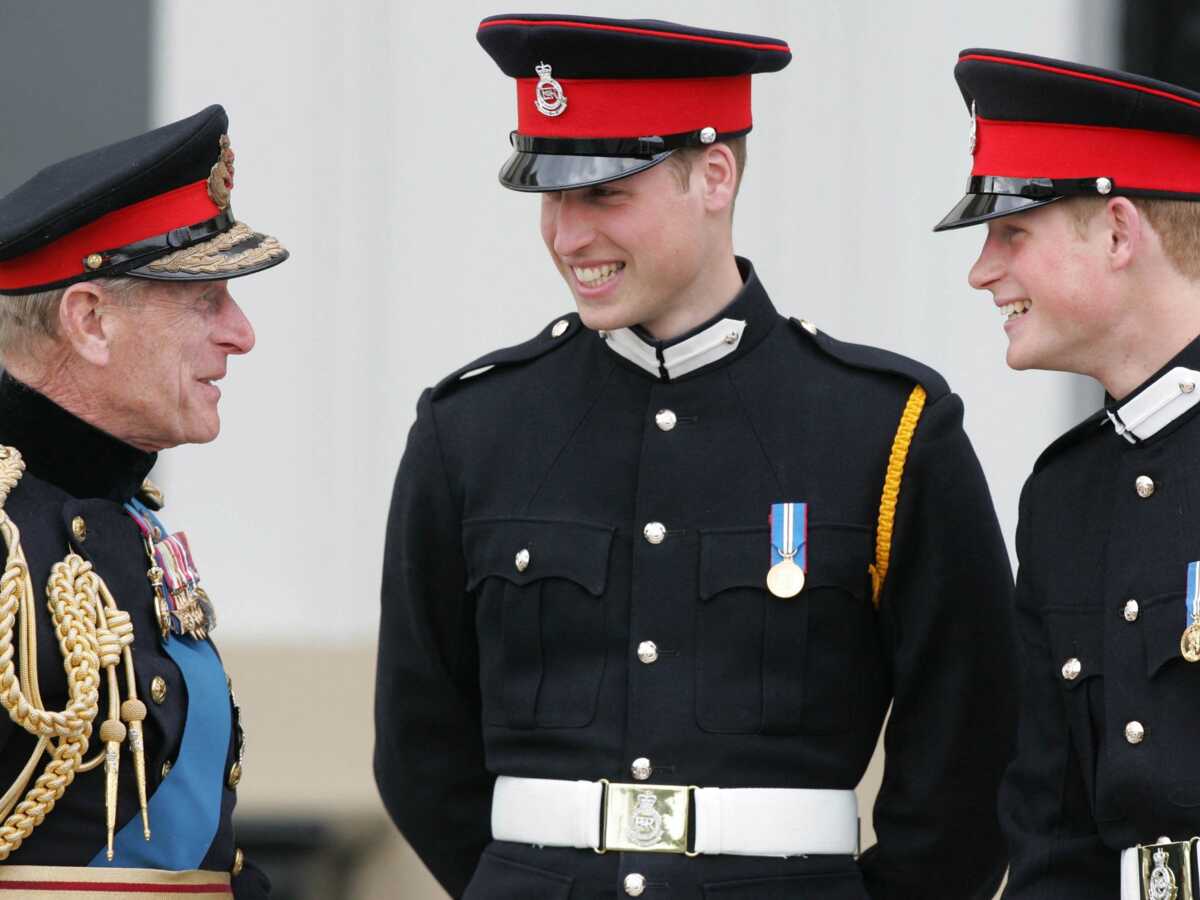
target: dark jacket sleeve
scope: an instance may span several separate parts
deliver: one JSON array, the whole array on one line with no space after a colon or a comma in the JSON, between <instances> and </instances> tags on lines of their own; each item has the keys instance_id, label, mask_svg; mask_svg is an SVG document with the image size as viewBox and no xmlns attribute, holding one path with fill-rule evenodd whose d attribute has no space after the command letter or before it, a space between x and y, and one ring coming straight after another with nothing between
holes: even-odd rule
<instances>
[{"instance_id":1,"label":"dark jacket sleeve","mask_svg":"<svg viewBox=\"0 0 1200 900\"><path fill-rule=\"evenodd\" d=\"M862 867L873 900L985 900L992 897L1003 877L1006 855L997 819L996 793L1003 769L1011 756L1016 723L1014 641L1011 620L1012 580L1010 564L981 467L962 428L962 403L949 393L927 406L917 426L900 489L890 569L881 598L880 625L893 679L893 702L885 737L885 771L873 816L878 843L863 854Z\"/></svg>"},{"instance_id":2,"label":"dark jacket sleeve","mask_svg":"<svg viewBox=\"0 0 1200 900\"><path fill-rule=\"evenodd\" d=\"M231 880L235 900L268 900L271 890L271 883L265 872L247 860L241 872Z\"/></svg>"},{"instance_id":3,"label":"dark jacket sleeve","mask_svg":"<svg viewBox=\"0 0 1200 900\"><path fill-rule=\"evenodd\" d=\"M1005 774L1000 793L1001 822L1011 853L1011 867L1005 900L1084 900L1111 895L1120 882L1118 856L1104 846L1096 830L1077 755L1071 742L1058 665L1052 657L1040 609L1036 573L1030 567L1033 536L1031 479L1022 494L1017 539L1019 566L1016 597L1016 614L1022 677L1017 756Z\"/></svg>"},{"instance_id":4,"label":"dark jacket sleeve","mask_svg":"<svg viewBox=\"0 0 1200 900\"><path fill-rule=\"evenodd\" d=\"M376 738L373 767L381 796L392 819L436 878L453 897L461 896L490 837L490 802L493 777L485 770L482 743L477 651L473 607L465 589L466 573L462 550L460 506L451 489L438 440L429 390L422 397L395 482L386 534L375 706Z\"/></svg>"}]
</instances>

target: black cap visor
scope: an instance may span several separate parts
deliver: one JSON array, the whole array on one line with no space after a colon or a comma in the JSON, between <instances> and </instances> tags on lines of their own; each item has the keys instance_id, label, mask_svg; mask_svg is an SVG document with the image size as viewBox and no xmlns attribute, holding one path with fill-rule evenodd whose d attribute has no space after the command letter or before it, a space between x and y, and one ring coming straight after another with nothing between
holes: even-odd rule
<instances>
[{"instance_id":1,"label":"black cap visor","mask_svg":"<svg viewBox=\"0 0 1200 900\"><path fill-rule=\"evenodd\" d=\"M1062 198L1066 194L1059 192L1063 187L1048 179L1012 178L996 176L974 176L969 181L967 193L932 230L936 232L965 227L1042 206Z\"/></svg>"},{"instance_id":2,"label":"black cap visor","mask_svg":"<svg viewBox=\"0 0 1200 900\"><path fill-rule=\"evenodd\" d=\"M673 151L666 151L647 157L599 156L526 152L518 150L512 154L498 173L501 184L510 189L523 192L547 192L588 187L623 178L651 168L670 156Z\"/></svg>"}]
</instances>

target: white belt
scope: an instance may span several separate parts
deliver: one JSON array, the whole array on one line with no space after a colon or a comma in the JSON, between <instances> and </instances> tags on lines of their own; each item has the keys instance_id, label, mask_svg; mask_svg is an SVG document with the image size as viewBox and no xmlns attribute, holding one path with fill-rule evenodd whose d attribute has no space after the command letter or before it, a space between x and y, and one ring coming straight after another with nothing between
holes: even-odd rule
<instances>
[{"instance_id":1,"label":"white belt","mask_svg":"<svg viewBox=\"0 0 1200 900\"><path fill-rule=\"evenodd\" d=\"M729 789L524 778L501 776L496 780L492 809L492 831L494 839L526 844L609 851L660 852L786 857L804 855L856 855L859 841L857 801L853 790L749 788ZM694 807L695 833L694 850L688 852L688 800Z\"/></svg>"},{"instance_id":2,"label":"white belt","mask_svg":"<svg viewBox=\"0 0 1200 900\"><path fill-rule=\"evenodd\" d=\"M1200 845L1196 840L1173 842L1164 842L1127 848L1121 852L1121 900L1144 900L1145 896L1156 900L1160 897L1178 900L1200 900L1200 885L1193 883L1191 865L1193 858L1200 864Z\"/></svg>"}]
</instances>

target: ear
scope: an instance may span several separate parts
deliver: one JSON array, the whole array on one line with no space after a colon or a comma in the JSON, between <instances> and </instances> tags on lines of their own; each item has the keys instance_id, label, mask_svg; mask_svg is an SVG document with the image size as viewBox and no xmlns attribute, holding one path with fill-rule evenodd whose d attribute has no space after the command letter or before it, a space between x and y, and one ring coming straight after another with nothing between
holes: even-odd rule
<instances>
[{"instance_id":1,"label":"ear","mask_svg":"<svg viewBox=\"0 0 1200 900\"><path fill-rule=\"evenodd\" d=\"M699 161L704 193L703 199L707 212L720 212L732 206L736 194L737 180L737 166L733 153L728 146L722 143L716 143L706 149Z\"/></svg>"},{"instance_id":2,"label":"ear","mask_svg":"<svg viewBox=\"0 0 1200 900\"><path fill-rule=\"evenodd\" d=\"M104 288L100 284L92 282L82 282L71 285L66 290L59 305L59 325L63 340L70 345L77 354L92 365L101 366L108 365L111 349L111 325L103 314L106 309Z\"/></svg>"},{"instance_id":3,"label":"ear","mask_svg":"<svg viewBox=\"0 0 1200 900\"><path fill-rule=\"evenodd\" d=\"M1104 212L1107 242L1106 253L1110 267L1115 271L1127 268L1133 261L1142 245L1144 221L1136 206L1127 197L1115 197L1107 202Z\"/></svg>"}]
</instances>

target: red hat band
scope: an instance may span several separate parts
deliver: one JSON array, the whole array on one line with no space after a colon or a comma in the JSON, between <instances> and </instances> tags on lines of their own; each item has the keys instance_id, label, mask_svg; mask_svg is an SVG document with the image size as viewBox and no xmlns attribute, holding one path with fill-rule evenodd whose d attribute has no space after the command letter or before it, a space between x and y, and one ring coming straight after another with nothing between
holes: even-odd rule
<instances>
[{"instance_id":1,"label":"red hat band","mask_svg":"<svg viewBox=\"0 0 1200 900\"><path fill-rule=\"evenodd\" d=\"M1182 134L1104 126L993 120L977 117L977 138L972 175L1060 179L1109 178L1117 191L1136 191L1200 194L1200 138Z\"/></svg>"},{"instance_id":2,"label":"red hat band","mask_svg":"<svg viewBox=\"0 0 1200 900\"><path fill-rule=\"evenodd\" d=\"M114 211L27 254L0 263L0 290L13 290L25 285L50 284L70 279L88 271L87 261L90 256L213 219L222 213L210 196L207 178Z\"/></svg>"},{"instance_id":3,"label":"red hat band","mask_svg":"<svg viewBox=\"0 0 1200 900\"><path fill-rule=\"evenodd\" d=\"M519 134L531 137L589 139L676 135L711 127L720 135L743 133L751 128L751 76L642 79L553 79L548 66L539 78L516 78Z\"/></svg>"}]
</instances>

